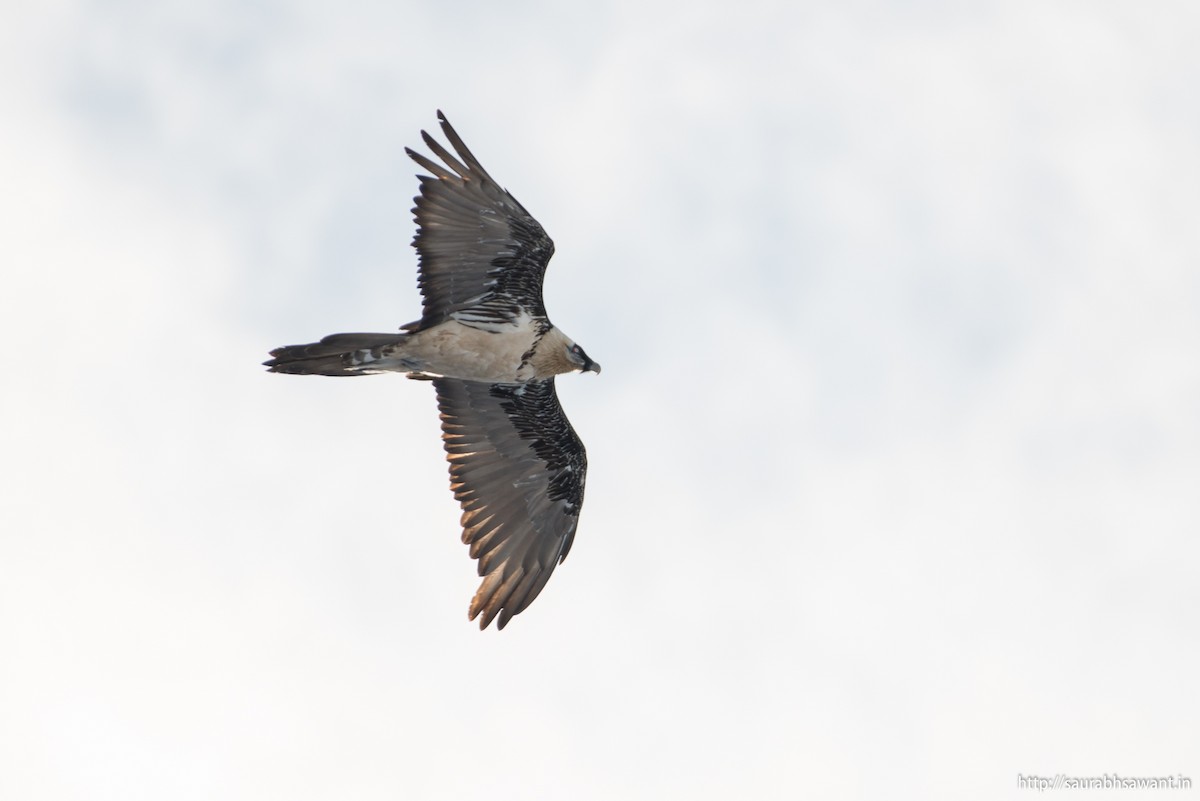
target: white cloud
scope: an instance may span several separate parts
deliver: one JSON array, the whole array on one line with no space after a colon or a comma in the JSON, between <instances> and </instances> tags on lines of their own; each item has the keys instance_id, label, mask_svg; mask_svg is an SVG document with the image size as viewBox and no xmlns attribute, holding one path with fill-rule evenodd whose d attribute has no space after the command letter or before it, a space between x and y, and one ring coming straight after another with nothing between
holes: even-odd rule
<instances>
[{"instance_id":1,"label":"white cloud","mask_svg":"<svg viewBox=\"0 0 1200 801\"><path fill-rule=\"evenodd\" d=\"M744 4L735 10L643 3L564 8L276 5L48 6L3 11L2 253L7 279L0 310L7 351L0 514L0 755L0 795L17 798L618 797L957 797L964 785L995 797L1021 773L1195 774L1196 562L1200 457L1197 279L1200 119L1186 100L1199 75L1193 10L1062 3ZM501 634L479 634L464 619L476 577L457 536L428 387L384 378L337 382L264 375L257 364L269 347L338 330L393 327L418 315L408 206L416 185L402 151L443 107L480 158L547 226L559 246L546 291L556 320L605 365L604 375L561 382L564 404L590 448L589 497L574 550L537 604Z\"/></svg>"}]
</instances>

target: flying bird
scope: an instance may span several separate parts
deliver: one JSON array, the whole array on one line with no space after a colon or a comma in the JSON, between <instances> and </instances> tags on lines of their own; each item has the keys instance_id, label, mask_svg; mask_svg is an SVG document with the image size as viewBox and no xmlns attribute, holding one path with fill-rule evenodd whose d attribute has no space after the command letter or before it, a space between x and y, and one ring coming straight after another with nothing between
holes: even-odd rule
<instances>
[{"instance_id":1,"label":"flying bird","mask_svg":"<svg viewBox=\"0 0 1200 801\"><path fill-rule=\"evenodd\" d=\"M349 376L394 372L434 383L453 494L462 507L462 537L483 578L467 612L484 629L497 617L500 630L538 596L557 565L567 557L576 531L583 498L587 465L585 448L561 408L554 384L558 374L602 370L579 345L549 321L543 302L543 278L555 245L531 214L489 175L439 110L438 119L454 155L424 130L421 137L440 162L407 148L406 153L429 174L418 176L420 187L413 211L418 230L412 243L419 255L419 286L423 301L421 318L393 333L334 333L315 343L276 348L265 365L277 373Z\"/></svg>"}]
</instances>

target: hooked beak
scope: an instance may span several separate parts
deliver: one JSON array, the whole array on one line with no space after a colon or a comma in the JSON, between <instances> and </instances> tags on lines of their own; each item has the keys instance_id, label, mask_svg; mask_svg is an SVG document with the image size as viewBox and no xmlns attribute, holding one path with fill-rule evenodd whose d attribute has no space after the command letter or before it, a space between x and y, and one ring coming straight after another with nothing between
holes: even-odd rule
<instances>
[{"instance_id":1,"label":"hooked beak","mask_svg":"<svg viewBox=\"0 0 1200 801\"><path fill-rule=\"evenodd\" d=\"M599 375L601 371L601 366L600 364L589 359L586 363L583 369L583 372L593 372Z\"/></svg>"}]
</instances>

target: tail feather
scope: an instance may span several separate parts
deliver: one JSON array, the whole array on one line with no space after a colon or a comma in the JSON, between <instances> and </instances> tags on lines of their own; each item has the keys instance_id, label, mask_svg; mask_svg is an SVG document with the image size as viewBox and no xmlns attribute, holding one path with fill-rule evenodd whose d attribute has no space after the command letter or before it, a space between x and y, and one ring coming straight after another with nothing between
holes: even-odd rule
<instances>
[{"instance_id":1,"label":"tail feather","mask_svg":"<svg viewBox=\"0 0 1200 801\"><path fill-rule=\"evenodd\" d=\"M383 358L383 350L404 341L406 334L343 333L327 336L317 343L287 346L274 349L269 353L273 358L263 363L272 372L292 374L311 374L331 376L348 376L368 374L374 371L371 364Z\"/></svg>"}]
</instances>

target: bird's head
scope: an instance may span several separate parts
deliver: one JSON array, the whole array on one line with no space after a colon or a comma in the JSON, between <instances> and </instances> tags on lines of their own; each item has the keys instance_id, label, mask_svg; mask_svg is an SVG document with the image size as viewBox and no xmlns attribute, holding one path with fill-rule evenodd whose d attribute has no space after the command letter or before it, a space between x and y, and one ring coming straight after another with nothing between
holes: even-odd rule
<instances>
[{"instance_id":1,"label":"bird's head","mask_svg":"<svg viewBox=\"0 0 1200 801\"><path fill-rule=\"evenodd\" d=\"M590 359L580 346L573 341L560 330L552 327L535 346L530 362L534 370L534 377L541 379L547 378L560 374L576 372L600 372L600 365Z\"/></svg>"},{"instance_id":2,"label":"bird's head","mask_svg":"<svg viewBox=\"0 0 1200 801\"><path fill-rule=\"evenodd\" d=\"M601 369L600 364L591 360L579 345L572 342L567 346L567 356L570 362L574 365L576 369L582 372L593 372L600 375Z\"/></svg>"}]
</instances>

